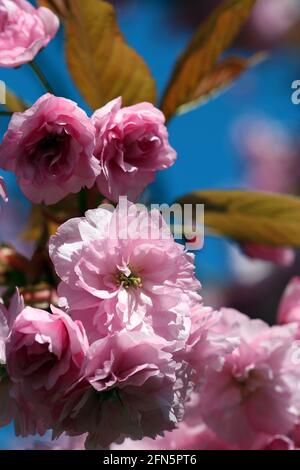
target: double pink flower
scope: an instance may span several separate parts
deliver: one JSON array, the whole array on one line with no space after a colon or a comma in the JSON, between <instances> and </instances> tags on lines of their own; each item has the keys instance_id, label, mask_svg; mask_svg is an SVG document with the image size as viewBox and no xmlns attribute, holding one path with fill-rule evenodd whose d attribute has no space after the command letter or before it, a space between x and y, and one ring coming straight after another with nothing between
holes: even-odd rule
<instances>
[{"instance_id":1,"label":"double pink flower","mask_svg":"<svg viewBox=\"0 0 300 470\"><path fill-rule=\"evenodd\" d=\"M4 307L0 307L0 344L1 348L0 365L2 373L0 377L0 393L1 403L5 403L5 407L0 406L0 426L14 419L16 433L23 436L36 433L42 434L53 425L51 412L53 405L79 380L81 368L88 346L88 342L83 327L79 322L75 322L65 313L53 307L52 313L28 307L24 308L23 301L16 296L7 311Z\"/></svg>"},{"instance_id":2,"label":"double pink flower","mask_svg":"<svg viewBox=\"0 0 300 470\"><path fill-rule=\"evenodd\" d=\"M17 434L24 436L37 433L42 434L52 428L55 438L65 433L71 436L86 435L86 447L95 449L106 447L129 436L133 439L154 438L175 428L182 419L186 403L194 386L204 379L207 366L219 370L223 363L222 357L232 350L232 345L216 329L218 316L201 305L199 293L200 283L195 279L193 257L185 252L182 246L176 243L159 213L143 211L134 205L129 205L127 214L120 208L112 211L102 207L86 213L86 217L71 220L62 226L51 241L50 252L57 271L63 280L59 292L66 298L60 300L69 309L66 313L53 307L52 313L27 307L9 309L11 320L4 322L3 345L3 366L10 383L4 393L11 409L8 419L13 418ZM156 239L146 238L155 228L159 228Z\"/></svg>"},{"instance_id":3,"label":"double pink flower","mask_svg":"<svg viewBox=\"0 0 300 470\"><path fill-rule=\"evenodd\" d=\"M16 174L20 187L29 200L36 203L54 204L69 194L78 192L84 186L90 187L95 183L95 178L100 171L96 160L93 156L94 140L94 127L84 111L79 108L73 101L63 98L58 98L47 93L39 99L32 107L23 113L14 113L0 148L0 165L6 170L12 171Z\"/></svg>"},{"instance_id":4,"label":"double pink flower","mask_svg":"<svg viewBox=\"0 0 300 470\"><path fill-rule=\"evenodd\" d=\"M149 183L154 181L156 172L168 168L175 162L176 152L169 144L167 130L165 126L165 118L162 112L149 103L140 103L133 106L122 108L122 100L120 96L93 114L92 119L96 129L96 140L95 155L101 166L101 172L97 179L97 184L100 192L110 200L118 202L119 196L127 195L130 200L135 201Z\"/></svg>"},{"instance_id":5,"label":"double pink flower","mask_svg":"<svg viewBox=\"0 0 300 470\"><path fill-rule=\"evenodd\" d=\"M73 317L82 321L92 340L95 336L102 337L121 329L150 331L170 341L174 341L176 347L187 339L190 328L192 307L201 301L199 292L201 285L195 276L194 256L186 252L183 246L175 242L166 224L158 211L141 210L132 203L126 207L119 207L113 212L104 207L89 211L84 218L71 219L61 226L50 241L50 255L58 275L62 281L58 288L61 306L69 307ZM156 238L149 237L156 232Z\"/></svg>"}]
</instances>

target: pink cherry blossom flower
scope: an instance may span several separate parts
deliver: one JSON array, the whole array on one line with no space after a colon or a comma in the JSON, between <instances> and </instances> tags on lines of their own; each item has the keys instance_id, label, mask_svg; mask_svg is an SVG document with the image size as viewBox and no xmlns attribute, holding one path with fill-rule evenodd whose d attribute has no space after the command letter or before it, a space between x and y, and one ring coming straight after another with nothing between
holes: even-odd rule
<instances>
[{"instance_id":1,"label":"pink cherry blossom flower","mask_svg":"<svg viewBox=\"0 0 300 470\"><path fill-rule=\"evenodd\" d=\"M189 333L191 308L201 300L198 291L201 286L194 273L194 256L185 252L182 245L176 243L158 211L147 212L131 204L127 209L120 206L113 212L102 207L87 212L85 218L72 219L61 226L55 236L50 239L50 254L58 275L62 280L58 290L61 306L66 305L70 308L72 317L82 321L89 335L104 336L109 332L119 331L124 328L129 330L138 329L153 331L172 342L185 341ZM154 238L148 235L153 232Z\"/></svg>"},{"instance_id":2,"label":"pink cherry blossom flower","mask_svg":"<svg viewBox=\"0 0 300 470\"><path fill-rule=\"evenodd\" d=\"M51 404L55 403L65 392L70 387L78 380L81 368L88 346L87 338L81 324L73 321L67 314L53 307L52 315L45 311L26 307L17 317L14 322L6 346L7 370L10 378L14 384L11 391L11 395L14 399L18 408L17 418L15 425L17 434L24 436L36 432L43 434L51 424L50 414Z\"/></svg>"},{"instance_id":3,"label":"pink cherry blossom flower","mask_svg":"<svg viewBox=\"0 0 300 470\"><path fill-rule=\"evenodd\" d=\"M57 16L46 7L34 8L27 0L0 0L0 67L17 67L25 63L32 61L39 51L46 46L55 35L59 27L59 21Z\"/></svg>"},{"instance_id":4,"label":"pink cherry blossom flower","mask_svg":"<svg viewBox=\"0 0 300 470\"><path fill-rule=\"evenodd\" d=\"M227 356L222 370L209 369L206 373L206 381L202 391L201 406L202 417L207 425L224 441L232 445L236 445L242 448L253 448L264 436L285 435L291 432L299 418L299 398L298 387L300 370L292 361L292 347L296 329L291 326L271 327L259 320L252 320L236 311L224 308L222 317L224 332L238 333L241 341L239 346Z\"/></svg>"},{"instance_id":5,"label":"pink cherry blossom flower","mask_svg":"<svg viewBox=\"0 0 300 470\"><path fill-rule=\"evenodd\" d=\"M289 266L295 261L295 252L293 249L286 247L277 247L259 244L246 243L241 246L242 250L249 258L259 259L272 262L284 267Z\"/></svg>"},{"instance_id":6,"label":"pink cherry blossom flower","mask_svg":"<svg viewBox=\"0 0 300 470\"><path fill-rule=\"evenodd\" d=\"M300 447L300 421L293 430L289 437L290 437L294 444L295 448L299 449Z\"/></svg>"},{"instance_id":7,"label":"pink cherry blossom flower","mask_svg":"<svg viewBox=\"0 0 300 470\"><path fill-rule=\"evenodd\" d=\"M250 21L250 27L254 30L254 34L260 37L270 46L277 45L289 31L296 27L300 17L300 6L298 0L258 0L251 16Z\"/></svg>"},{"instance_id":8,"label":"pink cherry blossom flower","mask_svg":"<svg viewBox=\"0 0 300 470\"><path fill-rule=\"evenodd\" d=\"M102 171L97 180L98 187L101 193L111 200L118 202L119 196L127 195L129 199L135 201L149 183L153 182L157 171L170 167L175 161L176 153L169 144L164 115L150 103L140 103L133 106L122 108L122 100L120 96L95 112L92 118L96 128L96 143L95 156L99 159Z\"/></svg>"},{"instance_id":9,"label":"pink cherry blossom flower","mask_svg":"<svg viewBox=\"0 0 300 470\"><path fill-rule=\"evenodd\" d=\"M285 290L280 303L278 310L278 323L280 324L297 323L299 331L298 334L300 340L300 277L294 277L289 283Z\"/></svg>"},{"instance_id":10,"label":"pink cherry blossom flower","mask_svg":"<svg viewBox=\"0 0 300 470\"><path fill-rule=\"evenodd\" d=\"M37 203L54 204L69 194L78 192L84 186L90 187L94 184L96 176L100 171L97 160L93 157L94 139L95 128L84 111L77 106L73 101L63 98L56 97L50 94L45 94L32 107L23 113L14 113L0 148L0 164L2 168L12 171L16 174L18 182L23 192L30 201Z\"/></svg>"},{"instance_id":11,"label":"pink cherry blossom flower","mask_svg":"<svg viewBox=\"0 0 300 470\"><path fill-rule=\"evenodd\" d=\"M238 120L234 128L233 135L236 146L238 150L246 159L245 183L252 188L264 191L287 193L296 193L299 186L300 176L298 165L298 160L299 156L297 140L294 134L280 122L265 117L246 115ZM278 3L283 3L285 0L278 0ZM276 0L270 0L270 5Z\"/></svg>"},{"instance_id":12,"label":"pink cherry blossom flower","mask_svg":"<svg viewBox=\"0 0 300 470\"><path fill-rule=\"evenodd\" d=\"M229 431L239 433L234 430L234 425L239 427L241 435L244 431L244 420L238 421L232 424L228 423L223 431L221 430L226 420L226 412L229 416L235 411L230 409L230 397L235 395L230 389L230 385L223 389L224 383L221 379L224 365L226 369L226 350L230 357L236 348L233 348L236 336L241 336L241 347L245 348L244 342L246 337L249 342L252 337L256 340L256 336L260 333L264 334L269 328L259 320L252 321L234 311L226 310L219 313L219 318L216 311L210 314L209 309L199 305L195 325L199 325L203 321L202 335L197 331L197 327L192 329L191 339L190 343L194 349L195 359L199 358L202 365L203 376L199 382L200 388L193 392L190 400L186 405L184 418L175 429L165 433L163 437L159 436L155 439L147 438L137 442L127 438L121 445L117 443L110 445L112 450L136 450L140 449L147 450L236 450L291 449L295 447L294 436L273 434L262 432L257 432L254 440L245 442L241 437L233 442L223 438ZM212 397L217 407L219 402L224 403L224 397L228 399L228 410L224 407L214 427L210 428L203 420L203 409L207 404L206 394L209 390L205 386L205 372L208 372L208 384L210 383L212 372L220 377L220 384L216 388L216 394ZM209 352L215 348L215 356L220 355L220 361L212 360L212 356ZM210 333L212 342L207 342L207 346L203 347L205 343L203 339ZM286 330L281 334L290 336L290 332ZM202 339L197 346L196 338ZM275 328L276 336L280 330ZM270 389L270 394L277 394ZM206 326L204 320L205 316L207 318ZM263 335L261 339L263 345ZM221 340L223 332L223 341ZM228 342L226 347L226 338Z\"/></svg>"},{"instance_id":13,"label":"pink cherry blossom flower","mask_svg":"<svg viewBox=\"0 0 300 470\"><path fill-rule=\"evenodd\" d=\"M88 432L86 447L91 449L106 448L113 442L121 440L128 436L134 439L140 439L146 436L155 437L167 430L173 429L178 421L182 418L185 401L190 393L189 383L186 377L187 369L185 363L176 363L171 353L166 351L168 343L155 335L150 335L140 332L128 332L124 331L108 336L97 341L90 346L83 367L83 380L66 396L65 405L62 409L58 406L55 418L54 435L58 435L62 430L71 435L79 435Z\"/></svg>"},{"instance_id":14,"label":"pink cherry blossom flower","mask_svg":"<svg viewBox=\"0 0 300 470\"><path fill-rule=\"evenodd\" d=\"M239 343L237 336L233 336L229 334L224 335L223 330L219 325L221 313L199 304L193 308L191 317L192 323L190 334L186 344L185 349L174 353L174 357L177 362L188 362L190 375L194 385L196 392L192 393L191 398L187 403L183 420L179 423L175 429L165 433L163 437L156 437L155 440L147 438L137 442L127 439L121 446L118 444L113 444L110 449L185 449L226 449L231 447L223 441L211 430L207 426L203 421L200 407L201 395L200 391L205 381L205 375L207 370L214 369L218 371L222 370L225 360L226 355L230 353L236 348Z\"/></svg>"},{"instance_id":15,"label":"pink cherry blossom flower","mask_svg":"<svg viewBox=\"0 0 300 470\"><path fill-rule=\"evenodd\" d=\"M192 308L190 333L185 345L183 360L185 359L193 370L195 383L199 386L205 379L205 374L206 370L212 368L220 371L223 367L226 355L232 352L239 344L239 337L237 334L228 332L224 335L223 327L220 327L221 312L214 311L210 307L206 307L202 304L198 304ZM182 353L179 350L178 357Z\"/></svg>"},{"instance_id":16,"label":"pink cherry blossom flower","mask_svg":"<svg viewBox=\"0 0 300 470\"><path fill-rule=\"evenodd\" d=\"M293 441L290 438L286 436L279 435L271 438L269 440L262 449L263 450L295 450L295 445Z\"/></svg>"}]
</instances>

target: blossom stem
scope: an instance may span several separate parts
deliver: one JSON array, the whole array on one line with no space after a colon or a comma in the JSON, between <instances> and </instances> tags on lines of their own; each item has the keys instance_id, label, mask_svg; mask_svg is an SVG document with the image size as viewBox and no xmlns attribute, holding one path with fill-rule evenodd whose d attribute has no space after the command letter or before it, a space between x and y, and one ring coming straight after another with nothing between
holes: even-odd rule
<instances>
[{"instance_id":1,"label":"blossom stem","mask_svg":"<svg viewBox=\"0 0 300 470\"><path fill-rule=\"evenodd\" d=\"M9 379L9 377L6 369L5 364L0 363L0 383L3 382L3 383L8 381Z\"/></svg>"},{"instance_id":2,"label":"blossom stem","mask_svg":"<svg viewBox=\"0 0 300 470\"><path fill-rule=\"evenodd\" d=\"M13 112L9 111L0 111L0 116L12 116Z\"/></svg>"},{"instance_id":3,"label":"blossom stem","mask_svg":"<svg viewBox=\"0 0 300 470\"><path fill-rule=\"evenodd\" d=\"M81 215L84 215L87 210L87 205L88 207L87 200L87 190L88 189L84 188L78 193L78 202L79 210Z\"/></svg>"},{"instance_id":4,"label":"blossom stem","mask_svg":"<svg viewBox=\"0 0 300 470\"><path fill-rule=\"evenodd\" d=\"M42 71L37 64L33 61L29 63L30 66L37 76L47 91L52 94L55 95L54 91L49 82Z\"/></svg>"}]
</instances>

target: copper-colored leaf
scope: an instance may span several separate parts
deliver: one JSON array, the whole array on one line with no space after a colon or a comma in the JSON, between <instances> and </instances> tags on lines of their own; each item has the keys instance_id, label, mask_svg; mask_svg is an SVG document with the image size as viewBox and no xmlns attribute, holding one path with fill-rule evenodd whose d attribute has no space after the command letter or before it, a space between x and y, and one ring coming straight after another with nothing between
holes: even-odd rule
<instances>
[{"instance_id":1,"label":"copper-colored leaf","mask_svg":"<svg viewBox=\"0 0 300 470\"><path fill-rule=\"evenodd\" d=\"M257 192L242 190L206 190L192 193L183 197L179 201L180 204L204 204L205 225L218 234L229 237L239 242L246 242L257 243L276 246L287 246L300 247L300 199L292 196L272 193Z\"/></svg>"},{"instance_id":2,"label":"copper-colored leaf","mask_svg":"<svg viewBox=\"0 0 300 470\"><path fill-rule=\"evenodd\" d=\"M265 54L256 54L249 59L238 57L228 57L219 63L209 72L204 76L190 97L189 101L179 107L176 112L178 114L183 114L203 104L213 97L219 94L232 84L232 82L238 78L242 74L251 66L255 65L265 57Z\"/></svg>"},{"instance_id":3,"label":"copper-colored leaf","mask_svg":"<svg viewBox=\"0 0 300 470\"><path fill-rule=\"evenodd\" d=\"M40 205L36 205L32 207L30 216L26 227L24 231L21 235L22 240L29 241L33 241L37 242L41 238L43 233L45 229L45 222L42 213L42 209Z\"/></svg>"},{"instance_id":4,"label":"copper-colored leaf","mask_svg":"<svg viewBox=\"0 0 300 470\"><path fill-rule=\"evenodd\" d=\"M59 16L63 17L67 16L68 13L70 9L70 4L71 0L38 0L38 3L42 6L49 8L55 12Z\"/></svg>"},{"instance_id":5,"label":"copper-colored leaf","mask_svg":"<svg viewBox=\"0 0 300 470\"><path fill-rule=\"evenodd\" d=\"M29 107L21 98L17 97L14 93L9 90L6 90L6 102L5 106L9 111L16 112L23 112Z\"/></svg>"},{"instance_id":6,"label":"copper-colored leaf","mask_svg":"<svg viewBox=\"0 0 300 470\"><path fill-rule=\"evenodd\" d=\"M47 238L52 235L56 232L59 225L57 221L49 218L45 215L44 211L44 207L41 205L34 205L32 208L28 223L24 231L21 236L22 240L28 241L32 241L40 243L43 238Z\"/></svg>"},{"instance_id":7,"label":"copper-colored leaf","mask_svg":"<svg viewBox=\"0 0 300 470\"><path fill-rule=\"evenodd\" d=\"M208 18L199 28L186 50L180 58L175 68L163 98L161 108L168 120L175 113L179 107L190 101L201 81L214 67L221 53L225 51L234 40L255 4L256 0L224 0L221 4Z\"/></svg>"},{"instance_id":8,"label":"copper-colored leaf","mask_svg":"<svg viewBox=\"0 0 300 470\"><path fill-rule=\"evenodd\" d=\"M74 80L82 94L90 106L94 109L104 105L110 100L118 96L122 96L124 105L130 105L142 101L156 102L155 83L144 60L130 47L126 44L117 24L115 11L112 5L102 0L71 0L69 13L65 19L66 39L66 52L69 69Z\"/></svg>"}]
</instances>

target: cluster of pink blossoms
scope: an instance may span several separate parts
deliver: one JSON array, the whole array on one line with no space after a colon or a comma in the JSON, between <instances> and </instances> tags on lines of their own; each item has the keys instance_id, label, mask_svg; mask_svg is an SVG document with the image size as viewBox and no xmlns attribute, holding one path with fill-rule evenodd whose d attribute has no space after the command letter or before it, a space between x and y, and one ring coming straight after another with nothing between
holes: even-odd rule
<instances>
[{"instance_id":1,"label":"cluster of pink blossoms","mask_svg":"<svg viewBox=\"0 0 300 470\"><path fill-rule=\"evenodd\" d=\"M101 193L112 201L117 202L120 195L127 195L133 202L153 180L157 171L170 167L175 161L176 153L169 144L164 115L150 103L140 103L133 106L122 108L122 99L119 97L96 111L91 118L71 100L47 94L39 99L32 107L22 113L14 113L0 148L0 167L15 173L20 187L27 198L34 203L55 204L71 193L77 193L84 187L90 188L96 183ZM46 7L35 8L26 0L0 0L0 67L18 67L27 63L31 63L39 51L45 47L58 31L59 25L59 18ZM2 180L0 180L0 196L3 194Z\"/></svg>"},{"instance_id":2,"label":"cluster of pink blossoms","mask_svg":"<svg viewBox=\"0 0 300 470\"><path fill-rule=\"evenodd\" d=\"M121 206L114 210L104 206L87 212L85 217L68 220L50 240L50 255L61 282L58 289L60 309L52 306L52 313L25 306L16 292L8 310L0 303L1 425L7 424L13 418L17 434L24 436L37 433L42 435L51 428L55 439L61 436L84 437L86 448L95 449L119 446L127 438L121 447L158 448L262 449L298 446L300 403L300 358L298 338L299 280L293 280L280 305L279 322L288 324L270 327L260 320L252 320L236 311L227 309L216 312L202 304L199 294L200 284L194 274L193 256L176 243L159 213L130 204L127 213ZM156 240L148 235L158 233Z\"/></svg>"},{"instance_id":3,"label":"cluster of pink blossoms","mask_svg":"<svg viewBox=\"0 0 300 470\"><path fill-rule=\"evenodd\" d=\"M17 290L8 307L0 300L0 427L13 421L17 436L43 435L50 429L57 440L55 448L63 447L169 449L292 449L300 447L300 279L294 279L288 287L279 308L278 325L271 327L260 320L253 320L235 310L223 309L217 312L203 305L199 292L201 287L195 276L194 257L176 242L158 211L148 211L131 203L125 208L120 205L115 209L104 205L86 212L85 217L70 219L60 227L49 243L49 254L59 279L58 304L48 311L26 306ZM24 113L14 113L0 148L0 167L15 172L20 188L32 203L54 204L84 187L91 188L96 184L102 195L116 203L123 194L135 201L158 171L170 167L175 161L176 153L170 145L164 115L150 103L142 103L122 108L122 98L117 98L95 112L91 118L71 100L46 94ZM35 8L25 0L0 0L0 67L17 67L30 61L55 35L59 26L59 19L47 8ZM250 255L286 263L291 260L291 255L264 246L250 245L243 248ZM7 200L6 188L0 176L0 198Z\"/></svg>"},{"instance_id":4,"label":"cluster of pink blossoms","mask_svg":"<svg viewBox=\"0 0 300 470\"><path fill-rule=\"evenodd\" d=\"M153 438L175 428L183 417L186 403L196 385L202 381L208 367L218 370L222 367L224 353L232 350L234 339L227 339L217 330L218 316L202 306L199 294L200 284L194 274L193 256L186 253L183 247L175 242L159 212L142 210L131 204L127 214L118 208L114 211L102 207L87 212L84 218L71 219L59 228L57 233L50 241L50 254L58 275L62 280L58 290L63 310L53 307L52 313L24 306L16 293L9 310L1 306L1 355L2 371L1 392L7 404L1 425L14 418L16 433L24 436L37 433L42 434L51 428L55 438L66 432L70 436L87 435L86 444L88 448L104 448L127 437L138 440L146 436ZM158 239L148 238L154 229L158 229Z\"/></svg>"},{"instance_id":5,"label":"cluster of pink blossoms","mask_svg":"<svg viewBox=\"0 0 300 470\"><path fill-rule=\"evenodd\" d=\"M300 382L299 307L300 303L299 280L295 278L288 287L280 305L278 321L286 324L271 327L260 320L252 320L235 310L225 309L215 312L203 305L199 299L190 299L184 315L188 321L185 340L166 341L166 334L173 323L153 331L152 322L155 318L155 312L140 320L140 324L128 329L127 323L112 328L104 337L97 328L98 321L94 311L89 311L90 319L82 309L82 321L74 320L72 308L66 312L53 308L52 314L23 306L16 293L9 312L3 307L1 360L10 377L1 382L1 425L14 419L17 432L24 436L30 433L43 433L50 427L57 441L53 448L83 448L84 440L86 448L137 449L284 450L299 448ZM128 284L134 278L127 275L128 283L119 286L119 293L123 290L130 296L134 296L134 291L141 289ZM117 269L111 273L110 285L113 291L112 281L121 270ZM180 276L176 282L184 297ZM83 249L77 244L77 248L84 257ZM154 289L150 297L153 301L156 296ZM63 262L71 263L68 257Z\"/></svg>"},{"instance_id":6,"label":"cluster of pink blossoms","mask_svg":"<svg viewBox=\"0 0 300 470\"><path fill-rule=\"evenodd\" d=\"M155 440L147 438L137 443L127 440L121 445L113 444L111 449L124 449L235 450L292 450L300 447L299 426L300 402L299 384L300 374L300 344L296 340L300 317L299 313L300 297L299 290L300 280L296 279L288 287L279 311L279 321L288 323L293 314L293 323L285 326L269 326L260 320L252 320L237 311L229 309L221 310L216 332L238 339L238 344L229 352L224 351L222 367L207 367L199 388L194 391L186 408L186 415L175 431L166 433L164 437L159 437Z\"/></svg>"},{"instance_id":7,"label":"cluster of pink blossoms","mask_svg":"<svg viewBox=\"0 0 300 470\"><path fill-rule=\"evenodd\" d=\"M71 100L47 94L39 99L32 107L22 113L14 113L0 147L0 167L15 173L20 187L28 199L34 203L55 204L71 193L77 193L84 187L91 188L96 182L100 193L117 203L119 196L126 195L134 202L147 185L153 181L156 171L170 167L175 161L176 153L169 144L164 115L150 103L142 103L121 109L122 99L118 98L96 111L91 118Z\"/></svg>"}]
</instances>

